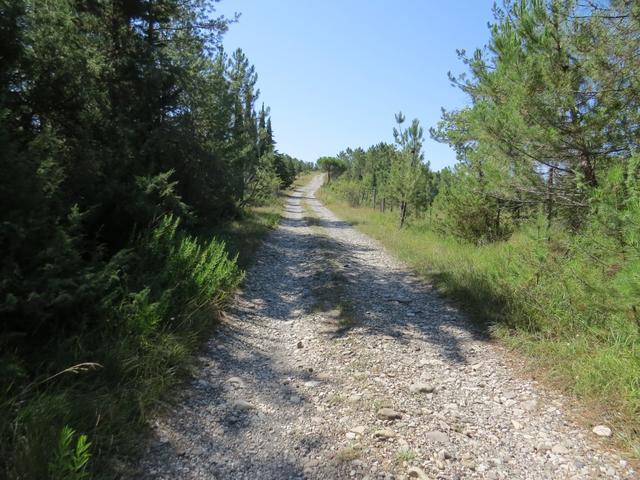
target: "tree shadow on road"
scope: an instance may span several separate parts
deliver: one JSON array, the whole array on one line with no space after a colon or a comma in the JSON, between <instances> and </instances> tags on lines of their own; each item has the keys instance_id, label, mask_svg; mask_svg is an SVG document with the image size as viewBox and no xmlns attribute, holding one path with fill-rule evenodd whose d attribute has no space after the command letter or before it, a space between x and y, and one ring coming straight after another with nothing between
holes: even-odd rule
<instances>
[{"instance_id":1,"label":"tree shadow on road","mask_svg":"<svg viewBox=\"0 0 640 480\"><path fill-rule=\"evenodd\" d=\"M318 434L308 434L298 438L296 455L289 455L280 448L293 442L277 435L289 435L285 428L267 432L261 416L266 411L275 411L284 425L303 415L312 416L311 405L300 385L310 380L317 380L319 366L308 365L303 356L295 362L282 362L268 349L276 342L293 340L273 338L269 329L245 328L253 323L277 321L295 323L304 315L319 319L318 331L331 339L340 340L352 335L366 336L387 344L386 348L401 348L421 342L428 343L446 362L463 365L469 362L465 344L468 339L488 340L486 325L472 323L432 288L407 271L385 264L380 247L356 233L348 223L319 216L304 215L301 208L295 204L288 207L279 229L272 232L260 249L255 262L247 272L244 290L228 312L229 321L225 321L214 338L193 387L185 389L185 400L181 405L179 415L169 415L165 427L170 430L175 441L160 446L155 455L172 459L162 462L164 475L172 478L197 478L197 474L217 478L231 471L241 477L261 472L264 478L300 478L305 475L302 460L308 454L336 441ZM263 440L250 465L229 465L226 459L246 458L245 439L248 434ZM226 381L232 377L240 377L251 390L255 409L234 410L233 401L244 397L246 391ZM183 477L183 467L188 467L194 475Z\"/></svg>"},{"instance_id":2,"label":"tree shadow on road","mask_svg":"<svg viewBox=\"0 0 640 480\"><path fill-rule=\"evenodd\" d=\"M282 223L283 228L274 234L280 236L275 247L266 245L264 253L272 258L285 256L287 261L274 262L267 290L260 291L260 296L269 303L278 302L280 309L277 316L285 321L295 319L302 304L306 312L322 314L327 322L327 334L335 338L346 335L356 328L359 334L391 338L404 345L419 332L423 341L431 344L448 360L462 364L468 363L463 346L466 337L486 341L490 339L487 323L472 322L447 300L442 297L430 286L408 271L384 265L380 266L371 261L382 248L371 242L351 241L356 233L350 223L308 214L300 218L285 218ZM300 294L300 301L298 305L281 300L291 294ZM248 277L250 282L253 275L249 272Z\"/></svg>"}]
</instances>

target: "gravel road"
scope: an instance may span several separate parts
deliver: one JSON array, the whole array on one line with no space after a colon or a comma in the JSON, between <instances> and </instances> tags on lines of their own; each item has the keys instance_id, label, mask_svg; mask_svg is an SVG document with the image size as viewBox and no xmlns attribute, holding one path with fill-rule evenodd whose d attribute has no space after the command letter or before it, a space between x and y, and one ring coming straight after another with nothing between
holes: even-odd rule
<instances>
[{"instance_id":1,"label":"gravel road","mask_svg":"<svg viewBox=\"0 0 640 480\"><path fill-rule=\"evenodd\" d=\"M154 421L153 435L134 478L157 479L435 479L481 478L492 479L637 478L630 465L606 448L610 432L601 427L595 431L575 425L569 418L563 397L517 375L511 358L489 340L486 335L375 242L336 217L313 197L323 178L319 176L289 197L282 223L265 241L243 287L201 357L197 376L181 390L172 407Z\"/></svg>"}]
</instances>

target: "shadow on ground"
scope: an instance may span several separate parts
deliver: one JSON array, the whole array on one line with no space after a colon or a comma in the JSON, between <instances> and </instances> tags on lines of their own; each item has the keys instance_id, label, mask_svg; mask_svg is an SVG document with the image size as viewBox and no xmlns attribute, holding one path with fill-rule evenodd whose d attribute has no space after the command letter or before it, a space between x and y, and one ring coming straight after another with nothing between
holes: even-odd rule
<instances>
[{"instance_id":1,"label":"shadow on ground","mask_svg":"<svg viewBox=\"0 0 640 480\"><path fill-rule=\"evenodd\" d=\"M305 216L299 200L315 202L313 198L293 194L285 210L285 218L262 246L256 261L248 270L245 285L236 304L227 312L232 321L223 323L213 340L193 388L185 389L178 414L168 416L167 425L174 441L156 444L154 456L163 459L163 478L200 478L197 474L212 478L227 478L231 471L236 479L259 471L266 478L304 478L304 468L300 459L335 440L317 435L303 435L294 446L295 455L278 449L291 443L286 428L265 430L270 423L262 421L263 411L275 411L285 426L289 418L313 414L303 392L292 385L316 379L316 372L301 359L294 363L275 354L278 342L293 341L289 338L274 338L270 329L249 328L253 322L296 322L303 316L312 314L322 319L321 331L332 338L340 338L352 333L382 338L403 345L417 338L434 346L443 358L452 363L467 364L463 343L465 335L484 340L488 338L486 329L467 321L431 288L419 281L409 273L378 262L379 266L371 263L380 250L361 240L348 222L324 218L318 209L319 217ZM263 408L234 411L232 399L243 397L243 390L224 381L232 377L241 377L256 395L250 400ZM228 462L246 455L245 435L252 435L255 452L250 452L253 464L235 465Z\"/></svg>"}]
</instances>

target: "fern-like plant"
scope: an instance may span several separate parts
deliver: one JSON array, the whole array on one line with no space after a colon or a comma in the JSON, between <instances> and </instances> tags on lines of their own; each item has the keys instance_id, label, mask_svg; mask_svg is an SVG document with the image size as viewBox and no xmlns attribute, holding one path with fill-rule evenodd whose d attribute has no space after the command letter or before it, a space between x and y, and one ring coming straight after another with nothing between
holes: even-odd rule
<instances>
[{"instance_id":1,"label":"fern-like plant","mask_svg":"<svg viewBox=\"0 0 640 480\"><path fill-rule=\"evenodd\" d=\"M67 425L60 432L57 448L54 458L49 464L49 476L51 480L84 480L90 476L86 470L90 457L89 448L91 444L87 440L87 435L79 435L74 447L73 441L76 434L74 429Z\"/></svg>"}]
</instances>

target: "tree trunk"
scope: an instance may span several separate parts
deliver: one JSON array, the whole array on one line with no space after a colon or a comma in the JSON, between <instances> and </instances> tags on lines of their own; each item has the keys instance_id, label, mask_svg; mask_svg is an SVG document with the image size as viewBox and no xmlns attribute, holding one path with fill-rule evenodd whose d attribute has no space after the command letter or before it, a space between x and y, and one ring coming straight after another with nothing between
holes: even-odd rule
<instances>
[{"instance_id":1,"label":"tree trunk","mask_svg":"<svg viewBox=\"0 0 640 480\"><path fill-rule=\"evenodd\" d=\"M590 187L597 187L598 185L594 167L591 161L590 156L588 152L583 152L581 155L580 168L584 176L587 183Z\"/></svg>"},{"instance_id":2,"label":"tree trunk","mask_svg":"<svg viewBox=\"0 0 640 480\"><path fill-rule=\"evenodd\" d=\"M376 193L377 193L375 188L374 187L372 194L372 208L375 209L376 207Z\"/></svg>"},{"instance_id":3,"label":"tree trunk","mask_svg":"<svg viewBox=\"0 0 640 480\"><path fill-rule=\"evenodd\" d=\"M555 170L550 168L549 175L547 186L547 203L546 207L547 225L547 240L549 243L551 236L551 228L554 211L553 206L553 194L554 174Z\"/></svg>"},{"instance_id":4,"label":"tree trunk","mask_svg":"<svg viewBox=\"0 0 640 480\"><path fill-rule=\"evenodd\" d=\"M407 205L405 201L400 202L400 211L399 228L401 229L403 226L405 221L406 215Z\"/></svg>"}]
</instances>

